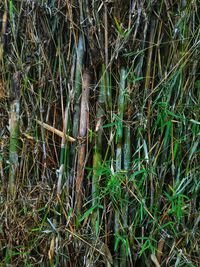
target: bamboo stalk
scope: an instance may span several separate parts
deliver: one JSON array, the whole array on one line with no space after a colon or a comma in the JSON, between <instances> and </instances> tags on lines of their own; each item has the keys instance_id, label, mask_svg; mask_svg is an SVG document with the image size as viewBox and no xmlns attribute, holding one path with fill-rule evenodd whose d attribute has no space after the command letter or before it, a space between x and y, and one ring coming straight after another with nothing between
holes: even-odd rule
<instances>
[{"instance_id":1,"label":"bamboo stalk","mask_svg":"<svg viewBox=\"0 0 200 267\"><path fill-rule=\"evenodd\" d=\"M131 131L130 124L131 123L127 122L124 128L124 134L123 153L123 168L125 172L127 182L129 175L130 171L131 151ZM128 218L128 212L129 212L128 208L128 204L129 198L128 190L126 187L125 198L125 206L123 206L122 211L122 222L124 235L127 236ZM130 119L131 109L130 98L130 90L128 91L125 98L126 119L129 121ZM127 260L126 249L124 245L122 245L120 251L120 267L126 267L127 265Z\"/></svg>"},{"instance_id":2,"label":"bamboo stalk","mask_svg":"<svg viewBox=\"0 0 200 267\"><path fill-rule=\"evenodd\" d=\"M85 139L87 135L87 131L89 120L89 91L90 77L89 73L86 69L83 74L82 83L82 87L81 108L80 116L79 133L79 137L81 138L78 149L78 160L77 164L76 185L76 201L77 211L81 210L82 190L82 185L84 174L85 161L86 147L86 142L83 140Z\"/></svg>"},{"instance_id":3,"label":"bamboo stalk","mask_svg":"<svg viewBox=\"0 0 200 267\"><path fill-rule=\"evenodd\" d=\"M93 159L93 173L92 192L93 206L94 206L98 204L99 190L99 181L100 177L98 173L99 168L100 170L102 159L102 141L103 127L102 129L103 122L103 118L105 114L105 109L104 111L105 105L105 85L103 77L102 77L99 95L98 99L97 116L97 120L95 130L96 133L95 138L95 143ZM92 217L92 224L93 232L97 234L98 236L98 232L96 230L96 224L98 219L99 221L99 212L98 210L93 212ZM102 71L103 75L105 75L103 68Z\"/></svg>"},{"instance_id":4,"label":"bamboo stalk","mask_svg":"<svg viewBox=\"0 0 200 267\"><path fill-rule=\"evenodd\" d=\"M151 90L153 81L153 78L150 76L153 74L152 70L153 66L152 61L154 45L155 33L156 28L155 21L156 20L152 19L150 27L150 32L149 43L148 54L146 71L145 80L145 94L151 94ZM151 149L151 115L150 117L151 109L151 105L152 99L150 98L148 98L147 107L147 121L148 141L148 151L152 150ZM151 207L153 207L154 195L153 176L151 172L150 174L150 185L151 203Z\"/></svg>"},{"instance_id":5,"label":"bamboo stalk","mask_svg":"<svg viewBox=\"0 0 200 267\"><path fill-rule=\"evenodd\" d=\"M57 194L61 194L61 189L62 179L64 171L64 167L65 167L64 163L65 149L66 144L66 140L70 140L69 136L66 135L68 120L69 105L69 101L68 104L65 109L64 119L63 126L63 134L61 144L60 160L60 164L58 180L57 185ZM71 140L73 139L75 142L75 140L73 137Z\"/></svg>"},{"instance_id":6,"label":"bamboo stalk","mask_svg":"<svg viewBox=\"0 0 200 267\"><path fill-rule=\"evenodd\" d=\"M17 175L18 165L18 160L19 154L18 156L19 148L19 129L20 109L20 102L19 97L20 93L19 74L20 73L16 72L13 78L12 85L12 90L11 94L14 99L11 103L10 108L10 118L9 123L10 137L9 158L10 165L9 176L9 185L8 190L11 196L14 197L15 193L15 183Z\"/></svg>"},{"instance_id":7,"label":"bamboo stalk","mask_svg":"<svg viewBox=\"0 0 200 267\"><path fill-rule=\"evenodd\" d=\"M107 3L104 3L104 25L105 29L104 31L105 47L105 63L107 67L108 65L108 16Z\"/></svg>"},{"instance_id":8,"label":"bamboo stalk","mask_svg":"<svg viewBox=\"0 0 200 267\"><path fill-rule=\"evenodd\" d=\"M126 71L124 67L121 67L120 72L120 83L119 87L118 104L118 108L119 124L117 130L117 138L116 157L116 168L115 166L116 174L116 180L117 178L118 180L117 175L122 169L122 147L123 127L123 122L125 98L126 75ZM120 212L118 206L115 211L115 221L114 225L115 237L115 242L117 242L117 236L119 235L120 229ZM119 266L120 262L121 261L116 258L119 257L119 253L117 253L117 257L115 258L115 266Z\"/></svg>"},{"instance_id":9,"label":"bamboo stalk","mask_svg":"<svg viewBox=\"0 0 200 267\"><path fill-rule=\"evenodd\" d=\"M76 50L76 64L75 81L74 88L75 86L74 99L74 107L73 126L72 133L75 138L77 137L79 130L78 125L79 127L80 108L80 101L81 87L82 71L83 63L83 59L85 51L84 46L84 42L82 34L80 34L79 37L78 46Z\"/></svg>"},{"instance_id":10,"label":"bamboo stalk","mask_svg":"<svg viewBox=\"0 0 200 267\"><path fill-rule=\"evenodd\" d=\"M5 0L5 9L3 14L2 25L1 36L0 41L1 39L0 44L0 60L4 59L3 58L4 50L5 41L5 38L7 27L8 14L8 10L7 1Z\"/></svg>"},{"instance_id":11,"label":"bamboo stalk","mask_svg":"<svg viewBox=\"0 0 200 267\"><path fill-rule=\"evenodd\" d=\"M83 65L83 59L85 52L84 44L84 40L82 34L79 35L78 45L76 49L76 68L75 72L74 93L74 99L72 103L73 104L74 104L73 114L72 127L72 134L74 138L77 138L78 136L79 129L80 109L81 88L82 73ZM75 144L71 146L71 151L72 163L71 167L72 166L70 174L70 180L69 182L71 187L73 188L72 193L72 203L74 200L75 196L75 192L74 190L76 181L76 177L77 157L76 144Z\"/></svg>"}]
</instances>

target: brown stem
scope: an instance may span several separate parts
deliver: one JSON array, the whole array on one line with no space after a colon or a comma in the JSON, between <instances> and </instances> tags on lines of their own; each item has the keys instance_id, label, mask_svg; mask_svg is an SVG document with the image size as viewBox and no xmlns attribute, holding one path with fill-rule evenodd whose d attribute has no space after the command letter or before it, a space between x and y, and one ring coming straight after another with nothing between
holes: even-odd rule
<instances>
[{"instance_id":1,"label":"brown stem","mask_svg":"<svg viewBox=\"0 0 200 267\"><path fill-rule=\"evenodd\" d=\"M88 104L89 100L89 92L90 76L87 70L85 70L83 74L82 81L82 92L81 105L80 120L79 131L80 143L78 149L78 161L77 165L76 186L77 199L76 203L78 212L81 208L82 191L81 188L83 180L84 175L85 157L86 146L85 139L87 135L87 129L89 112L89 108Z\"/></svg>"}]
</instances>

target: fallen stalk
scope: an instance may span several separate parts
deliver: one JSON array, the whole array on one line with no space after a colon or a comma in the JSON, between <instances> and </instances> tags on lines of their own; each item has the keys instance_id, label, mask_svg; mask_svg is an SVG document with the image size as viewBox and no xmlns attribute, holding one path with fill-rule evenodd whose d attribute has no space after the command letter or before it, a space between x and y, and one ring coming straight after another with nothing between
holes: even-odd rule
<instances>
[{"instance_id":1,"label":"fallen stalk","mask_svg":"<svg viewBox=\"0 0 200 267\"><path fill-rule=\"evenodd\" d=\"M76 140L76 139L66 134L65 134L61 131L51 126L36 119L34 120L41 126L47 130L57 135L62 138L66 137L66 141L67 140L71 142L75 142Z\"/></svg>"}]
</instances>

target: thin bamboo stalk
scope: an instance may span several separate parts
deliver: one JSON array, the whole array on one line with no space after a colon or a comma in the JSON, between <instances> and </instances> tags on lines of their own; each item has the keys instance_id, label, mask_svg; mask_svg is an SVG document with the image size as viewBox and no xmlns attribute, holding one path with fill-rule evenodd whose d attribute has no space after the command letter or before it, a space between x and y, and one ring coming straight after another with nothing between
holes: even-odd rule
<instances>
[{"instance_id":1,"label":"thin bamboo stalk","mask_svg":"<svg viewBox=\"0 0 200 267\"><path fill-rule=\"evenodd\" d=\"M116 157L116 168L115 166L116 173L117 175L122 169L122 147L123 127L123 122L125 98L126 75L126 71L124 67L121 67L120 72L120 83L119 87L118 104L118 108L119 124L117 130L117 138ZM120 214L119 207L116 207L115 214L115 221L114 225L115 237L115 242L117 242L117 236L119 235L120 229ZM119 266L120 262L117 258L119 255L119 253L117 253L117 256L115 260L115 266ZM117 178L118 180L117 176L116 174L116 180Z\"/></svg>"},{"instance_id":2,"label":"thin bamboo stalk","mask_svg":"<svg viewBox=\"0 0 200 267\"><path fill-rule=\"evenodd\" d=\"M131 111L130 98L130 90L128 91L126 95L125 100L126 118L128 121L125 126L124 129L124 134L123 153L123 168L125 172L127 182L130 170L131 152L131 132L130 123L129 123ZM128 225L128 212L129 212L128 208L128 204L129 196L128 189L126 189L125 196L125 204L122 209L122 221L123 229L125 236L127 236L127 232L126 232ZM126 267L127 265L127 260L126 249L124 245L122 245L120 251L120 267Z\"/></svg>"},{"instance_id":3,"label":"thin bamboo stalk","mask_svg":"<svg viewBox=\"0 0 200 267\"><path fill-rule=\"evenodd\" d=\"M66 140L70 140L70 138L66 135L68 120L69 105L69 101L65 109L64 119L63 128L63 134L61 144L60 160L59 177L58 175L57 190L57 194L59 194L61 193L61 189L62 179L64 171L64 160L65 152ZM73 140L75 140L74 138Z\"/></svg>"},{"instance_id":4,"label":"thin bamboo stalk","mask_svg":"<svg viewBox=\"0 0 200 267\"><path fill-rule=\"evenodd\" d=\"M151 91L153 80L152 76L153 72L152 68L155 66L152 64L152 61L154 46L155 33L156 29L155 21L156 20L152 19L150 27L149 47L148 50L147 65L145 79L145 94L151 94ZM148 141L148 151L151 151L151 117L150 115L151 111L151 107L152 97L148 98L147 107L147 121ZM151 207L153 206L154 197L154 193L153 178L152 174L150 172L150 181Z\"/></svg>"}]
</instances>

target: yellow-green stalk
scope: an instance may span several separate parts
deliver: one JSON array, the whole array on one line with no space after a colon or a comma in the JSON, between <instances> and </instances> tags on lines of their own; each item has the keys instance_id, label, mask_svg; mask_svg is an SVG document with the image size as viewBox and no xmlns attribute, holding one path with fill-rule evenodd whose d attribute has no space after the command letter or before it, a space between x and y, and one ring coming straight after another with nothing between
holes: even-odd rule
<instances>
[{"instance_id":1,"label":"yellow-green stalk","mask_svg":"<svg viewBox=\"0 0 200 267\"><path fill-rule=\"evenodd\" d=\"M123 119L125 107L125 100L126 80L126 71L124 67L121 67L120 72L120 82L119 86L118 105L118 115L119 119L117 129L116 138L117 142L116 153L116 169L115 167L116 175L116 179L120 179L118 177L122 169L122 151L123 145L122 147L123 129ZM120 208L116 207L115 214L115 222L114 226L115 234L115 242L117 242L117 236L119 235L120 229L120 214L119 209ZM119 266L120 261L116 258L115 261L115 266ZM119 256L119 253L117 253L117 257Z\"/></svg>"}]
</instances>

